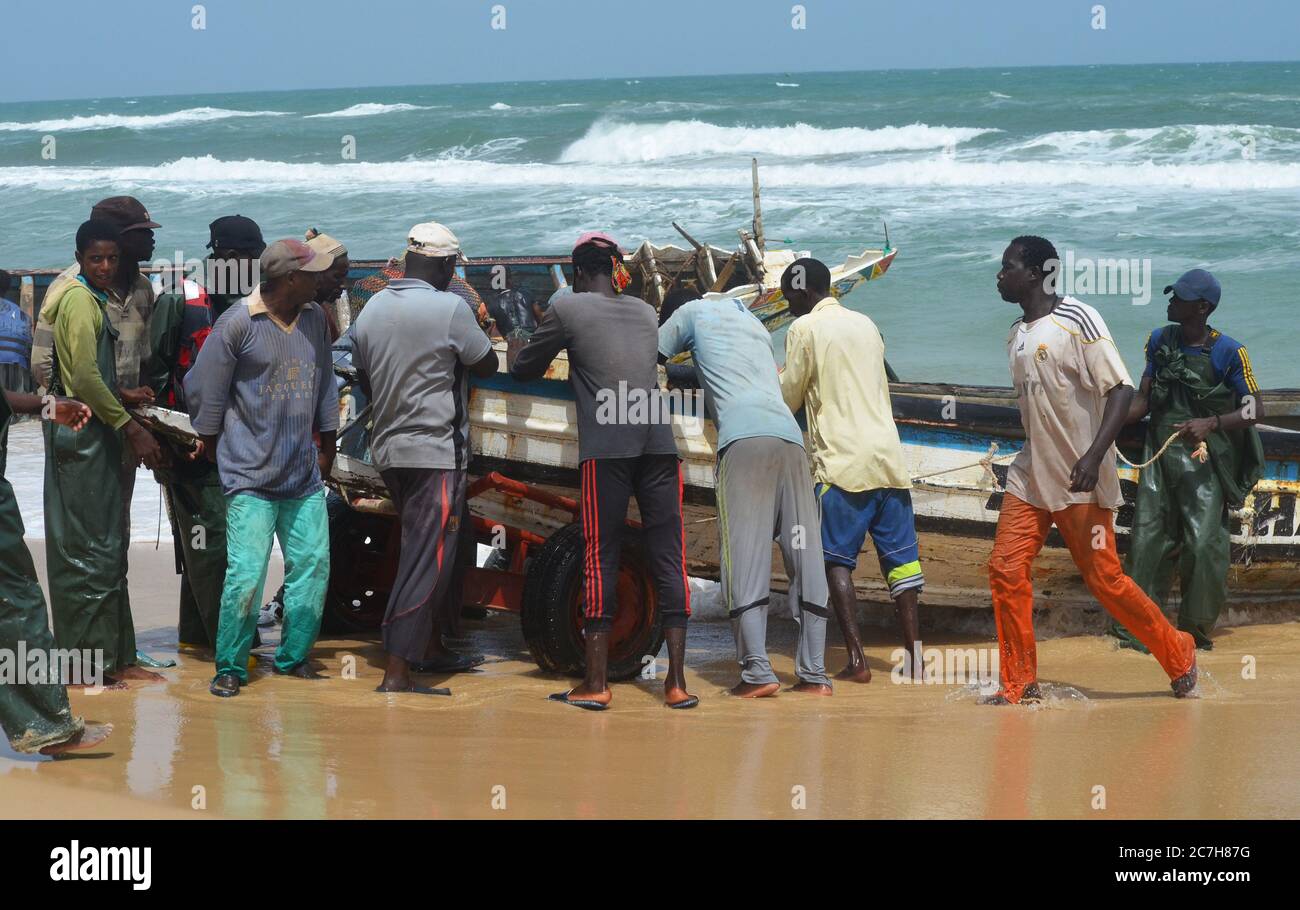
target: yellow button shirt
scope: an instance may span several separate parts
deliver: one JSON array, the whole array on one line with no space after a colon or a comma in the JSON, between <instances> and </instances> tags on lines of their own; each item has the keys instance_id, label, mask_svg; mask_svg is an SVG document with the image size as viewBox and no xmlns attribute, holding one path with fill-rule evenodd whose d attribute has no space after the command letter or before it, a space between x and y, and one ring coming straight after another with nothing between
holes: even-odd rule
<instances>
[{"instance_id":1,"label":"yellow button shirt","mask_svg":"<svg viewBox=\"0 0 1300 910\"><path fill-rule=\"evenodd\" d=\"M866 315L849 310L829 296L791 324L786 339L786 361L780 377L783 399L793 412L805 406L815 480L852 492L886 488L911 490L912 485L893 415L885 366L883 340L874 322Z\"/></svg>"}]
</instances>

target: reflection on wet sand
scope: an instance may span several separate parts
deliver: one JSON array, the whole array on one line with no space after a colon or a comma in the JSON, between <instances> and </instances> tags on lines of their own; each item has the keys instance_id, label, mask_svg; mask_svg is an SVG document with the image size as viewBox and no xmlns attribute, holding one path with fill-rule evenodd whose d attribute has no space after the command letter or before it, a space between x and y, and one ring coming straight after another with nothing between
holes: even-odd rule
<instances>
[{"instance_id":1,"label":"reflection on wet sand","mask_svg":"<svg viewBox=\"0 0 1300 910\"><path fill-rule=\"evenodd\" d=\"M698 622L688 636L689 682L703 698L699 710L683 713L662 708L661 678L616 684L612 711L593 715L545 701L560 682L539 672L527 657L515 616L495 615L465 624L473 646L489 656L481 672L426 679L453 689L452 699L375 693L383 656L376 642L326 640L317 651L330 680L315 682L273 676L264 660L240 696L225 701L207 694L212 665L186 653L163 685L72 697L76 712L115 724L115 733L98 756L55 761L0 754L0 814L7 816L158 816L282 818L937 817L1294 817L1300 810L1300 726L1295 722L1300 671L1300 624L1295 622L1226 629L1200 664L1209 674L1205 698L1191 703L1174 700L1155 662L1093 635L1042 641L1038 656L1049 699L1039 707L985 708L956 686L890 684L892 639L869 633L867 645L875 680L864 687L840 683L829 700L784 691L774 700L739 700L724 695L737 673L728 625ZM160 583L132 596L147 651L175 657L174 589ZM774 621L770 641L774 666L786 686L793 682L793 623ZM927 636L927 645L985 646L984 639ZM1258 679L1242 679L1244 655L1256 657ZM827 666L841 667L845 653L835 642ZM1094 809L1096 787L1104 787L1105 809ZM355 660L355 679L342 671Z\"/></svg>"}]
</instances>

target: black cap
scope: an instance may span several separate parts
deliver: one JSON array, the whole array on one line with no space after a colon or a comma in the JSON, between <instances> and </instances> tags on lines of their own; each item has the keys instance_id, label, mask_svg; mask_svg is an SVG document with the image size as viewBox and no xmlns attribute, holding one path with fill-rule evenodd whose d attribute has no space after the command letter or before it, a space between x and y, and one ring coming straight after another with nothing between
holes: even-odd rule
<instances>
[{"instance_id":1,"label":"black cap","mask_svg":"<svg viewBox=\"0 0 1300 910\"><path fill-rule=\"evenodd\" d=\"M219 217L210 224L210 240L206 247L213 250L228 249L248 252L259 257L265 250L266 245L259 226L253 220L241 215Z\"/></svg>"}]
</instances>

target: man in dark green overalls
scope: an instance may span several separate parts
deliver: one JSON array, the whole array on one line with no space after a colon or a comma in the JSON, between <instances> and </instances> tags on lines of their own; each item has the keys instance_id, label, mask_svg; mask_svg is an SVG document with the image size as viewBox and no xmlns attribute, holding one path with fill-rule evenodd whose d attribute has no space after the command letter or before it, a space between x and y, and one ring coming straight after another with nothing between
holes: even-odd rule
<instances>
[{"instance_id":1,"label":"man in dark green overalls","mask_svg":"<svg viewBox=\"0 0 1300 910\"><path fill-rule=\"evenodd\" d=\"M12 413L42 414L74 433L86 425L92 414L84 404L67 399L49 399L45 403L35 394L0 391L0 650L11 656L10 670L16 672L20 647L28 657L23 670L31 670L30 655L43 653L46 673L59 673L63 670L55 655L55 642L49 631L45 602L30 553L24 541L24 529L12 486L4 478L6 454L4 436ZM100 743L111 733L111 725L88 725L72 714L64 684L70 680L48 677L43 681L11 679L8 673L0 673L0 724L14 751L53 755L76 749L87 749Z\"/></svg>"},{"instance_id":2,"label":"man in dark green overalls","mask_svg":"<svg viewBox=\"0 0 1300 910\"><path fill-rule=\"evenodd\" d=\"M108 221L90 220L77 231L77 260L82 268L73 286L39 316L53 327L54 351L49 380L51 391L84 400L94 416L80 433L48 422L44 427L46 456L44 490L46 553L54 634L60 648L71 648L91 654L102 650L102 669L106 684L128 679L162 681L162 677L137 665L136 642L127 593L125 535L120 478L124 444L150 468L157 468L161 450L151 434L125 411L118 395L115 349L116 332L105 311L106 290L115 275L120 255L117 227Z\"/></svg>"},{"instance_id":3,"label":"man in dark green overalls","mask_svg":"<svg viewBox=\"0 0 1300 910\"><path fill-rule=\"evenodd\" d=\"M1206 324L1219 303L1222 287L1208 271L1193 269L1164 291L1172 295L1168 308L1169 325L1153 330L1146 347L1146 371L1130 410L1128 423L1150 414L1143 460L1149 460L1175 431L1181 435L1156 462L1140 472L1126 572L1163 608L1177 570L1180 587L1178 629L1191 633L1199 649L1212 649L1210 635L1226 600L1230 549L1228 509L1240 508L1264 469L1263 447L1255 424L1263 415L1257 393L1258 389L1245 347ZM1110 630L1124 646L1145 650L1124 627L1113 623ZM1208 446L1208 460L1200 461L1194 454L1202 441Z\"/></svg>"}]
</instances>

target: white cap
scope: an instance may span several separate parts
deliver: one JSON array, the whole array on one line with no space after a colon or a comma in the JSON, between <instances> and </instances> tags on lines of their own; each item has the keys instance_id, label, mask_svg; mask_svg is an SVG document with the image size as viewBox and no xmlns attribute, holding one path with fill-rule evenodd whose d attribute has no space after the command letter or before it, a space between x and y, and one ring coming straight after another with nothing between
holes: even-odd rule
<instances>
[{"instance_id":1,"label":"white cap","mask_svg":"<svg viewBox=\"0 0 1300 910\"><path fill-rule=\"evenodd\" d=\"M444 257L455 256L461 253L459 240L449 228L437 222L425 222L412 227L408 233L408 251L430 257Z\"/></svg>"}]
</instances>

